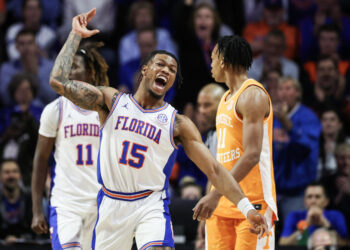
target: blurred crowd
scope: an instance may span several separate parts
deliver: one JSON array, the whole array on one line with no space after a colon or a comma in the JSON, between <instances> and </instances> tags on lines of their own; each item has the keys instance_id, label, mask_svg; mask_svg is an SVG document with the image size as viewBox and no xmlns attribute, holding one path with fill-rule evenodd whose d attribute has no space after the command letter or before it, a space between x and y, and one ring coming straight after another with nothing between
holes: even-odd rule
<instances>
[{"instance_id":1,"label":"blurred crowd","mask_svg":"<svg viewBox=\"0 0 350 250\"><path fill-rule=\"evenodd\" d=\"M140 62L154 49L164 49L178 56L181 66L183 80L181 85L176 82L166 96L166 100L195 122L211 152L215 155L216 147L215 114L220 98L226 89L224 85L215 83L211 76L211 53L218 38L226 35L237 34L242 36L250 43L255 59L247 75L262 83L269 92L273 105L274 119L273 157L279 213L279 221L276 225L276 234L280 245L311 245L315 237L328 237L332 245L348 245L350 221L350 120L350 1L342 0L148 0L0 0L0 160L0 239L8 243L21 239L31 239L35 237L30 229L31 215L30 191L32 166L42 108L58 96L49 86L49 77L56 55L70 32L72 17L96 7L98 12L89 25L101 31L90 40L102 41L105 45L99 50L108 62L110 85L122 91L133 93L137 88ZM199 200L206 190L207 179L187 157L181 146L170 179L173 197L185 200ZM201 248L199 231L197 238L197 249ZM47 196L51 179L48 175ZM48 206L44 199L43 206Z\"/></svg>"}]
</instances>

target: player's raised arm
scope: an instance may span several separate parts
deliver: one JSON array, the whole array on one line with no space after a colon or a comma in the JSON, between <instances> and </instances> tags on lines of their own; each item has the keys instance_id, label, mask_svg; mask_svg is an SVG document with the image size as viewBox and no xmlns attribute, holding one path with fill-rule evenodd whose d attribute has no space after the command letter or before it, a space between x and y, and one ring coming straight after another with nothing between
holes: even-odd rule
<instances>
[{"instance_id":1,"label":"player's raised arm","mask_svg":"<svg viewBox=\"0 0 350 250\"><path fill-rule=\"evenodd\" d=\"M263 216L259 215L249 202L245 197L238 184L229 172L218 162L214 158L207 147L206 147L202 141L199 131L190 119L181 115L177 115L175 121L175 134L174 132L175 141L180 142L183 146L187 155L207 176L211 182L218 190L221 193L240 208L242 212L249 220L253 227L250 231L257 233L261 236L265 232L267 232L267 226L266 221ZM194 217L199 214L201 209L200 207L196 207Z\"/></svg>"},{"instance_id":2,"label":"player's raised arm","mask_svg":"<svg viewBox=\"0 0 350 250\"><path fill-rule=\"evenodd\" d=\"M112 88L104 87L98 88L90 84L83 82L69 79L69 75L72 65L74 56L82 39L92 36L98 33L98 30L88 30L86 27L88 23L96 14L96 10L94 7L91 11L75 16L72 21L72 29L65 43L57 57L50 76L50 86L59 94L64 96L80 107L86 109L99 111L105 107L106 104L109 109L111 107L113 95L118 91ZM106 95L103 93L110 93L110 95Z\"/></svg>"}]
</instances>

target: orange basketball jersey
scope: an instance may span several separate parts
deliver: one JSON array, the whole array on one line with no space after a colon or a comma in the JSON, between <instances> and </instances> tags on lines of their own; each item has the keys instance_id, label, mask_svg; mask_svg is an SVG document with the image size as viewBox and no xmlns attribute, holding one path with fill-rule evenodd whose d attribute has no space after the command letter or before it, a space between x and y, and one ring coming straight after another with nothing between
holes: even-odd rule
<instances>
[{"instance_id":1,"label":"orange basketball jersey","mask_svg":"<svg viewBox=\"0 0 350 250\"><path fill-rule=\"evenodd\" d=\"M217 160L229 171L234 168L236 163L244 153L243 146L243 122L236 111L236 104L242 92L251 86L256 86L262 89L268 94L262 85L253 79L248 79L242 85L239 90L228 99L229 91L226 92L222 98L219 105L216 119L217 137ZM270 208L272 211L272 219L277 221L277 215L276 196L273 165L272 156L272 148L273 112L270 98L270 114L265 118L264 125L262 148L259 163L251 169L251 170L239 184L243 192L247 196L251 203L256 205L263 210ZM218 207L214 212L214 215L232 218L244 218L244 216L233 203L223 196L220 200Z\"/></svg>"}]
</instances>

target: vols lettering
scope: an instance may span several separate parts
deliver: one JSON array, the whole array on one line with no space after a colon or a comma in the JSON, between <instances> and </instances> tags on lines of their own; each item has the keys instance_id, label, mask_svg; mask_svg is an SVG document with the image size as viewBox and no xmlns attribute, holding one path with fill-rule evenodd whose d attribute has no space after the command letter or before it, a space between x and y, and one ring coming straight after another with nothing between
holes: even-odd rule
<instances>
[{"instance_id":1,"label":"vols lettering","mask_svg":"<svg viewBox=\"0 0 350 250\"><path fill-rule=\"evenodd\" d=\"M80 123L76 124L68 125L64 126L64 132L65 138L69 137L82 136L94 136L99 137L99 126L96 124L91 124L83 123L81 124Z\"/></svg>"},{"instance_id":2,"label":"vols lettering","mask_svg":"<svg viewBox=\"0 0 350 250\"><path fill-rule=\"evenodd\" d=\"M160 139L162 130L158 128L153 125L138 119L134 118L130 120L129 117L125 116L118 116L115 128L115 131L119 129L128 131L133 132L146 137L151 140L159 144Z\"/></svg>"}]
</instances>

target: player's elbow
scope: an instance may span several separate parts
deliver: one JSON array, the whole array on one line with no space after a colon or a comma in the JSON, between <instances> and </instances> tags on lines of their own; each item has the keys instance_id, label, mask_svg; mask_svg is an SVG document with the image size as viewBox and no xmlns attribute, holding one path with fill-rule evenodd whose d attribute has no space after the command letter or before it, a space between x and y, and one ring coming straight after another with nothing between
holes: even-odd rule
<instances>
[{"instance_id":1,"label":"player's elbow","mask_svg":"<svg viewBox=\"0 0 350 250\"><path fill-rule=\"evenodd\" d=\"M221 168L223 168L219 163L215 162L216 163L211 164L209 169L208 170L206 174L208 178L212 183L214 186L217 181L218 181L220 173Z\"/></svg>"},{"instance_id":2,"label":"player's elbow","mask_svg":"<svg viewBox=\"0 0 350 250\"><path fill-rule=\"evenodd\" d=\"M52 89L59 94L63 94L63 84L56 78L51 75L50 78L49 83Z\"/></svg>"},{"instance_id":3,"label":"player's elbow","mask_svg":"<svg viewBox=\"0 0 350 250\"><path fill-rule=\"evenodd\" d=\"M259 163L260 159L260 152L256 151L252 151L250 152L245 152L247 161L248 161L248 162L247 166L248 165L252 167L253 167Z\"/></svg>"}]
</instances>

